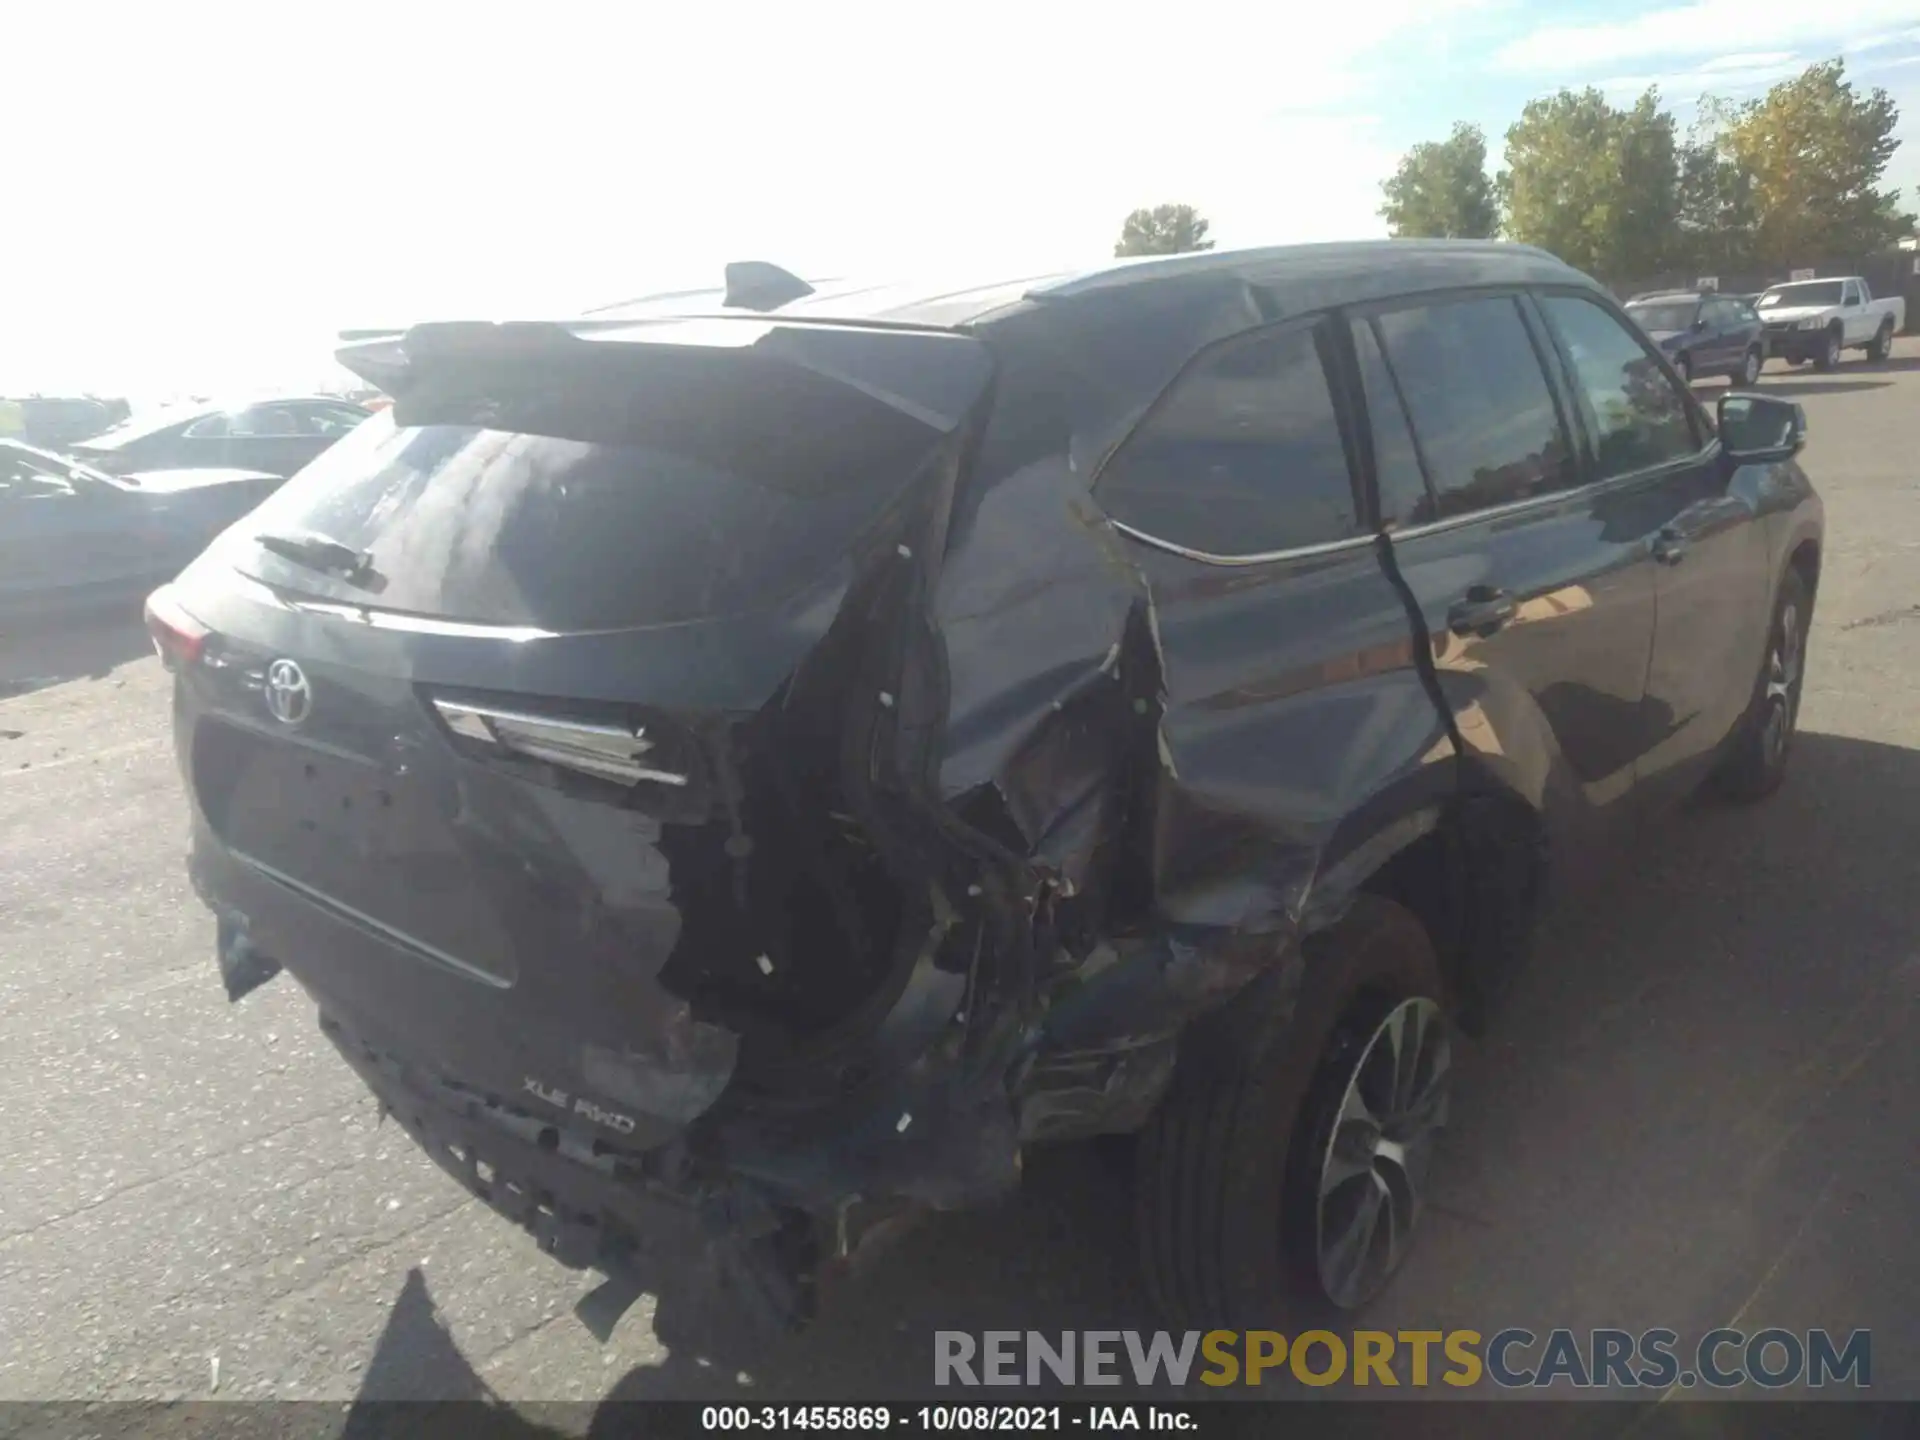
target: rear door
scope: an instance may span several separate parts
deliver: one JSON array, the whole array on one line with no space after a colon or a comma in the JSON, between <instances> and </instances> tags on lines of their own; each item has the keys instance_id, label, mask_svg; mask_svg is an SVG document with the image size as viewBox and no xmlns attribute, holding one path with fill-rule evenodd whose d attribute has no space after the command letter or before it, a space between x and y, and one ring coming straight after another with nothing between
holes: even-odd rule
<instances>
[{"instance_id":1,"label":"rear door","mask_svg":"<svg viewBox=\"0 0 1920 1440\"><path fill-rule=\"evenodd\" d=\"M1647 545L1660 523L1657 499L1630 485L1594 484L1582 456L1583 438L1545 340L1518 293L1483 292L1395 303L1362 315L1354 328L1376 427L1410 424L1406 449L1420 476L1420 497L1391 532L1394 557L1432 636L1439 680L1468 756L1545 812L1557 881L1577 878L1631 827L1631 795L1639 757L1654 741L1659 726L1643 702L1654 624L1653 583Z\"/></svg>"},{"instance_id":2,"label":"rear door","mask_svg":"<svg viewBox=\"0 0 1920 1440\"><path fill-rule=\"evenodd\" d=\"M1766 349L1764 328L1750 301L1740 300L1728 301L1731 309L1733 322L1737 327L1740 339L1740 353L1736 360L1743 357L1748 347L1758 347L1763 364L1766 357Z\"/></svg>"},{"instance_id":3,"label":"rear door","mask_svg":"<svg viewBox=\"0 0 1920 1440\"><path fill-rule=\"evenodd\" d=\"M1538 302L1573 379L1576 398L1592 440L1597 478L1605 485L1629 487L1646 496L1657 529L1649 550L1655 560L1657 619L1646 701L1658 723L1641 766L1646 798L1656 805L1692 790L1747 704L1768 622L1769 554L1763 529L1756 521L1756 491L1737 482L1703 412L1666 375L1636 331L1588 293L1546 293Z\"/></svg>"},{"instance_id":4,"label":"rear door","mask_svg":"<svg viewBox=\"0 0 1920 1440\"><path fill-rule=\"evenodd\" d=\"M1711 348L1711 367L1715 372L1726 373L1738 370L1744 348L1742 335L1734 307L1726 300L1711 298L1703 304L1703 313L1707 319Z\"/></svg>"},{"instance_id":5,"label":"rear door","mask_svg":"<svg viewBox=\"0 0 1920 1440\"><path fill-rule=\"evenodd\" d=\"M1100 473L1094 497L1121 531L1150 586L1163 669L1165 759L1180 777L1179 802L1207 806L1207 817L1184 822L1188 835L1209 834L1199 853L1244 845L1255 876L1244 895L1219 895L1217 879L1201 889L1216 903L1250 903L1254 883L1284 889L1313 876L1288 872L1290 862L1338 862L1345 847L1370 837L1334 829L1350 817L1394 818L1366 802L1393 789L1411 807L1428 758L1446 754L1443 722L1419 674L1409 615L1386 567L1360 494L1341 397L1338 337L1332 321L1303 320L1228 341L1194 362ZM1435 802L1452 772L1431 766ZM1297 837L1297 849L1274 845L1274 835ZM1184 823L1162 816L1169 831Z\"/></svg>"}]
</instances>

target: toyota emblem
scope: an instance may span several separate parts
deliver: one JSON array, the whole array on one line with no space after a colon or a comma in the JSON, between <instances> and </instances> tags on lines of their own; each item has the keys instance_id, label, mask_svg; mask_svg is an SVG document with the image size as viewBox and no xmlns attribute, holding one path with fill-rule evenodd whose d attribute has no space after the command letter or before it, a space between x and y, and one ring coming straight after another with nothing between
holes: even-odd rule
<instances>
[{"instance_id":1,"label":"toyota emblem","mask_svg":"<svg viewBox=\"0 0 1920 1440\"><path fill-rule=\"evenodd\" d=\"M298 726L308 717L312 703L312 692L307 676L295 660L275 659L267 669L264 689L266 704L275 718L287 726Z\"/></svg>"}]
</instances>

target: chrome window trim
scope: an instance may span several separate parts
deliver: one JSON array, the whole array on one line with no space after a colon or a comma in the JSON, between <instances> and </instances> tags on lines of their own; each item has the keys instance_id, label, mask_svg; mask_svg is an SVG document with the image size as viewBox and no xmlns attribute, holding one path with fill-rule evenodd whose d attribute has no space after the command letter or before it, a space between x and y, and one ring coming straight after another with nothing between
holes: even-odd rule
<instances>
[{"instance_id":1,"label":"chrome window trim","mask_svg":"<svg viewBox=\"0 0 1920 1440\"><path fill-rule=\"evenodd\" d=\"M1664 479L1669 472L1715 459L1722 450L1717 435L1700 451L1645 469L1571 488L1412 526L1365 533L1337 541L1247 556L1221 556L1180 545L1143 532L1109 517L1107 523L1117 531L1141 543L1199 563L1225 567L1240 567L1330 556L1369 545L1382 538L1394 543L1539 510L1570 501L1632 489Z\"/></svg>"},{"instance_id":2,"label":"chrome window trim","mask_svg":"<svg viewBox=\"0 0 1920 1440\"><path fill-rule=\"evenodd\" d=\"M1663 480L1670 472L1698 464L1717 455L1720 445L1717 435L1708 446L1699 451L1640 470L1575 487L1441 519L1416 526L1385 532L1390 540L1414 538L1471 524L1525 513L1568 501L1634 489Z\"/></svg>"},{"instance_id":3,"label":"chrome window trim","mask_svg":"<svg viewBox=\"0 0 1920 1440\"><path fill-rule=\"evenodd\" d=\"M1108 523L1117 531L1141 543L1197 562L1220 566L1239 567L1331 555L1370 545L1379 538L1379 532L1366 532L1338 540L1245 556L1225 556L1199 550L1154 536L1107 516Z\"/></svg>"}]
</instances>

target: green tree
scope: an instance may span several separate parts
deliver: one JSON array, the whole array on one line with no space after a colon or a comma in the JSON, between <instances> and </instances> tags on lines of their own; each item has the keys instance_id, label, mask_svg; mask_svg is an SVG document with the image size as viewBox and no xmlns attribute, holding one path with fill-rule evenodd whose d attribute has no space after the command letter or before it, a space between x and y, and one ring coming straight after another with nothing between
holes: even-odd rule
<instances>
[{"instance_id":1,"label":"green tree","mask_svg":"<svg viewBox=\"0 0 1920 1440\"><path fill-rule=\"evenodd\" d=\"M1700 102L1700 114L1678 153L1678 202L1673 262L1701 273L1715 274L1753 269L1754 203L1752 177L1727 152L1724 132L1734 109L1728 102L1707 97Z\"/></svg>"},{"instance_id":2,"label":"green tree","mask_svg":"<svg viewBox=\"0 0 1920 1440\"><path fill-rule=\"evenodd\" d=\"M1585 88L1530 101L1507 134L1507 165L1496 180L1509 237L1547 249L1578 268L1606 278L1631 278L1652 273L1672 260L1680 202L1679 150L1672 116L1660 109L1657 89L1648 89L1628 110L1613 108L1598 89Z\"/></svg>"},{"instance_id":3,"label":"green tree","mask_svg":"<svg viewBox=\"0 0 1920 1440\"><path fill-rule=\"evenodd\" d=\"M1215 242L1208 238L1209 223L1193 206L1185 204L1163 204L1150 208L1137 209L1127 216L1114 252L1116 256L1164 255L1211 250Z\"/></svg>"},{"instance_id":4,"label":"green tree","mask_svg":"<svg viewBox=\"0 0 1920 1440\"><path fill-rule=\"evenodd\" d=\"M1403 156L1394 174L1382 183L1384 202L1379 211L1395 237L1490 238L1498 232L1499 216L1493 185L1486 172L1486 142L1478 126L1456 121L1447 140L1417 144Z\"/></svg>"},{"instance_id":5,"label":"green tree","mask_svg":"<svg viewBox=\"0 0 1920 1440\"><path fill-rule=\"evenodd\" d=\"M1912 232L1915 218L1899 209L1899 191L1879 189L1879 182L1897 148L1898 107L1883 88L1861 96L1845 78L1844 61L1836 59L1809 67L1798 76L1775 86L1762 98L1733 109L1720 138L1725 157L1750 185L1755 258L1764 265L1779 266L1874 253Z\"/></svg>"}]
</instances>

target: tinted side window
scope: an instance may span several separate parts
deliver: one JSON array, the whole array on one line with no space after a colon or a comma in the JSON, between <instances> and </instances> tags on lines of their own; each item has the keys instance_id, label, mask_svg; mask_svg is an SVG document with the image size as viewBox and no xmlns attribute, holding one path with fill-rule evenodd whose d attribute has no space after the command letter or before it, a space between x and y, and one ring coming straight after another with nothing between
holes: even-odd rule
<instances>
[{"instance_id":1,"label":"tinted side window","mask_svg":"<svg viewBox=\"0 0 1920 1440\"><path fill-rule=\"evenodd\" d=\"M1569 357L1595 439L1600 478L1605 479L1691 456L1700 447L1683 394L1637 337L1602 307L1582 297L1550 295L1542 298L1541 305Z\"/></svg>"},{"instance_id":2,"label":"tinted side window","mask_svg":"<svg viewBox=\"0 0 1920 1440\"><path fill-rule=\"evenodd\" d=\"M1570 487L1575 478L1571 452L1537 356L1515 300L1505 297L1461 301L1388 313L1378 318L1387 358L1397 376L1437 499L1437 515L1441 518L1508 503Z\"/></svg>"},{"instance_id":3,"label":"tinted side window","mask_svg":"<svg viewBox=\"0 0 1920 1440\"><path fill-rule=\"evenodd\" d=\"M236 436L263 438L291 437L303 433L303 427L293 411L283 406L254 406L244 411L234 418L230 433Z\"/></svg>"},{"instance_id":4,"label":"tinted side window","mask_svg":"<svg viewBox=\"0 0 1920 1440\"><path fill-rule=\"evenodd\" d=\"M366 417L364 413L334 406L313 406L307 408L301 415L304 433L326 436L342 435L354 428Z\"/></svg>"},{"instance_id":5,"label":"tinted side window","mask_svg":"<svg viewBox=\"0 0 1920 1440\"><path fill-rule=\"evenodd\" d=\"M1345 539L1360 532L1350 472L1315 329L1302 327L1234 342L1206 356L1178 380L1156 409L1108 464L1098 484L1098 497L1112 519L1158 539L1220 556L1248 556Z\"/></svg>"},{"instance_id":6,"label":"tinted side window","mask_svg":"<svg viewBox=\"0 0 1920 1440\"><path fill-rule=\"evenodd\" d=\"M1417 524L1434 519L1434 505L1426 485L1411 430L1395 383L1382 354L1371 322L1359 321L1352 327L1371 428L1382 527Z\"/></svg>"}]
</instances>

